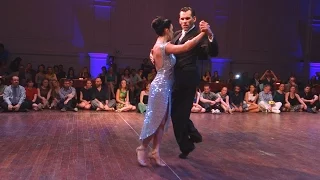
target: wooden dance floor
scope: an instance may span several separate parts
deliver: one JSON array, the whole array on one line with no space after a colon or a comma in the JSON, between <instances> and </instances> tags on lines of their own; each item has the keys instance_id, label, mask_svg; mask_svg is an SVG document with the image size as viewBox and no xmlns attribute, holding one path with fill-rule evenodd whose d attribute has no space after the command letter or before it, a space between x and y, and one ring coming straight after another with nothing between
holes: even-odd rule
<instances>
[{"instance_id":1,"label":"wooden dance floor","mask_svg":"<svg viewBox=\"0 0 320 180\"><path fill-rule=\"evenodd\" d=\"M81 112L76 113L72 112L62 113L54 111L45 111L41 112L17 113L0 113L0 179L105 179L110 180L115 179L136 180L161 179L173 180L180 179L228 179L232 180L237 179L267 180L278 179L308 179L312 180L320 179L320 114L295 113L271 114L235 114L231 115L193 114L192 119L204 138L204 142L198 144L195 150L186 161L178 158L179 150L173 135L172 126L164 137L161 149L161 156L168 167L158 167L154 165L145 168L139 167L136 161L135 149L139 144L138 137L143 121L143 115L137 113Z\"/></svg>"}]
</instances>

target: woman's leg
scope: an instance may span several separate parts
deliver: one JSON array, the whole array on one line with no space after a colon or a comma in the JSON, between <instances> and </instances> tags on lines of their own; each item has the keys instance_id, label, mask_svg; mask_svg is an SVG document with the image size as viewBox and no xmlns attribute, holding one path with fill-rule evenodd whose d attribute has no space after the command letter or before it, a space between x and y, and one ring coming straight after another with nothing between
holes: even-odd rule
<instances>
[{"instance_id":1,"label":"woman's leg","mask_svg":"<svg viewBox=\"0 0 320 180\"><path fill-rule=\"evenodd\" d=\"M80 102L82 103L78 104L78 107L82 109L83 108L87 105L86 104L85 102Z\"/></svg>"}]
</instances>

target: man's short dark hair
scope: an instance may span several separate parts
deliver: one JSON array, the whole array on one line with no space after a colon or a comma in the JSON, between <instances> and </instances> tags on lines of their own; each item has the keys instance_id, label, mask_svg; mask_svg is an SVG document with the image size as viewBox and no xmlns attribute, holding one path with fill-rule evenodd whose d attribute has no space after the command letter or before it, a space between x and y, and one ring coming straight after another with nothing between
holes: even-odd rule
<instances>
[{"instance_id":1,"label":"man's short dark hair","mask_svg":"<svg viewBox=\"0 0 320 180\"><path fill-rule=\"evenodd\" d=\"M264 88L268 87L272 87L271 86L270 84L266 84L265 83Z\"/></svg>"},{"instance_id":2,"label":"man's short dark hair","mask_svg":"<svg viewBox=\"0 0 320 180\"><path fill-rule=\"evenodd\" d=\"M210 84L205 84L204 87L209 87L210 89Z\"/></svg>"},{"instance_id":3,"label":"man's short dark hair","mask_svg":"<svg viewBox=\"0 0 320 180\"><path fill-rule=\"evenodd\" d=\"M180 12L186 12L190 10L191 11L191 15L192 17L196 16L195 10L190 7L184 7L182 8L181 8Z\"/></svg>"}]
</instances>

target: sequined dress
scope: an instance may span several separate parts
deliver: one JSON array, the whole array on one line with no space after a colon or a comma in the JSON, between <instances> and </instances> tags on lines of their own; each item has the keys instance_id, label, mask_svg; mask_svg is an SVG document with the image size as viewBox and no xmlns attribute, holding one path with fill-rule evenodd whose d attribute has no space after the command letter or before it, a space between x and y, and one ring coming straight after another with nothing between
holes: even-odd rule
<instances>
[{"instance_id":1,"label":"sequined dress","mask_svg":"<svg viewBox=\"0 0 320 180\"><path fill-rule=\"evenodd\" d=\"M174 69L174 66L176 62L175 56L173 54L167 55L165 52L165 47L168 43L163 43L159 45L161 50L163 61L163 66L158 70L155 78L152 82L150 88L148 102L147 110L145 116L144 124L140 135L140 139L142 140L154 134L158 128L164 118L166 118L165 130L167 130L169 124L171 120L171 99L172 87L174 79L173 73Z\"/></svg>"}]
</instances>

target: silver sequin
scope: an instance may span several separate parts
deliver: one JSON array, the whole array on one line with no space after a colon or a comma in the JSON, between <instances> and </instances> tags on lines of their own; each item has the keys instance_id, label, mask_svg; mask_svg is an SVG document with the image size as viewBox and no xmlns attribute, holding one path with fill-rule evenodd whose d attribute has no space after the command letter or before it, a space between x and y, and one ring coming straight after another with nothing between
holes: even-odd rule
<instances>
[{"instance_id":1,"label":"silver sequin","mask_svg":"<svg viewBox=\"0 0 320 180\"><path fill-rule=\"evenodd\" d=\"M164 118L167 117L165 127L165 131L166 131L171 120L171 99L172 87L174 78L173 76L174 66L176 62L175 56L171 54L172 55L166 55L165 51L165 47L167 43L159 45L162 52L163 62L163 67L158 70L155 78L151 83L148 101L148 105L145 116L144 124L140 135L140 139L142 140L154 134L158 128ZM166 111L168 107L168 112Z\"/></svg>"}]
</instances>

